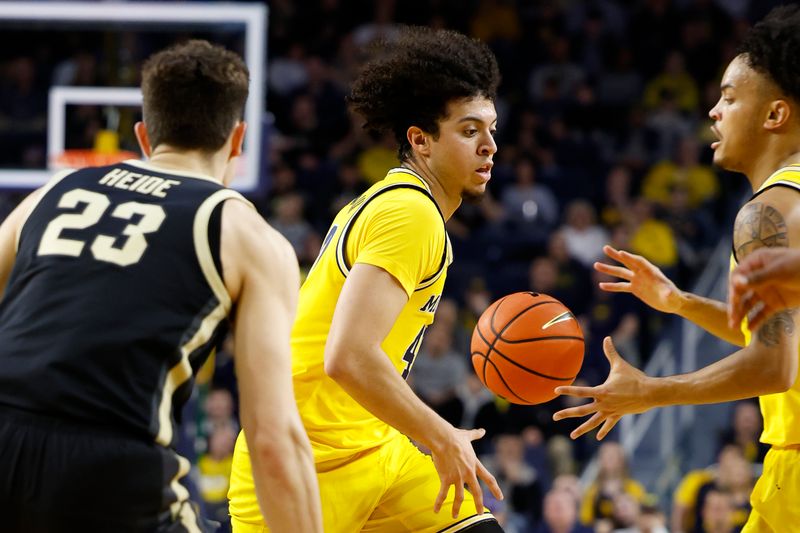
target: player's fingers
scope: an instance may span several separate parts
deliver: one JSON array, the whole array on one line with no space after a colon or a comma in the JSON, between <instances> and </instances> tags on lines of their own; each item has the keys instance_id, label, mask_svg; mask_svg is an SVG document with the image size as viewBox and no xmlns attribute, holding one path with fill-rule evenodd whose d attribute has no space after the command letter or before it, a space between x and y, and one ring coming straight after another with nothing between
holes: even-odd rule
<instances>
[{"instance_id":1,"label":"player's fingers","mask_svg":"<svg viewBox=\"0 0 800 533\"><path fill-rule=\"evenodd\" d=\"M739 324L744 316L745 312L743 301L744 294L746 290L743 285L734 279L736 277L742 279L742 276L732 276L729 285L728 312L729 326L733 328Z\"/></svg>"},{"instance_id":2,"label":"player's fingers","mask_svg":"<svg viewBox=\"0 0 800 533\"><path fill-rule=\"evenodd\" d=\"M631 283L629 282L599 282L598 285L602 290L609 292L632 292Z\"/></svg>"},{"instance_id":3,"label":"player's fingers","mask_svg":"<svg viewBox=\"0 0 800 533\"><path fill-rule=\"evenodd\" d=\"M603 248L603 251L608 257L617 261L620 261L620 251L613 247L609 245L605 245Z\"/></svg>"},{"instance_id":4,"label":"player's fingers","mask_svg":"<svg viewBox=\"0 0 800 533\"><path fill-rule=\"evenodd\" d=\"M641 261L641 257L622 250L618 250L606 244L603 249L607 256L621 263L630 270L635 270L635 266L640 266Z\"/></svg>"},{"instance_id":5,"label":"player's fingers","mask_svg":"<svg viewBox=\"0 0 800 533\"><path fill-rule=\"evenodd\" d=\"M605 418L605 416L598 412L589 419L577 428L571 432L570 437L574 440L595 428L603 422Z\"/></svg>"},{"instance_id":6,"label":"player's fingers","mask_svg":"<svg viewBox=\"0 0 800 533\"><path fill-rule=\"evenodd\" d=\"M602 440L613 428L621 417L617 416L611 416L606 420L601 428L598 432L597 437L598 440Z\"/></svg>"},{"instance_id":7,"label":"player's fingers","mask_svg":"<svg viewBox=\"0 0 800 533\"><path fill-rule=\"evenodd\" d=\"M752 331L757 330L764 322L764 321L775 313L777 309L762 302L758 302L762 305L757 306L747 315L748 321L748 328Z\"/></svg>"},{"instance_id":8,"label":"player's fingers","mask_svg":"<svg viewBox=\"0 0 800 533\"><path fill-rule=\"evenodd\" d=\"M455 518L458 516L464 497L464 489L463 482L459 481L459 482L455 484L455 495L453 504L452 509L452 517Z\"/></svg>"},{"instance_id":9,"label":"player's fingers","mask_svg":"<svg viewBox=\"0 0 800 533\"><path fill-rule=\"evenodd\" d=\"M449 490L450 485L443 480L441 480L440 490L436 498L434 505L434 512L437 513L441 510L442 505L446 498Z\"/></svg>"},{"instance_id":10,"label":"player's fingers","mask_svg":"<svg viewBox=\"0 0 800 533\"><path fill-rule=\"evenodd\" d=\"M483 504L483 496L482 492L481 487L476 477L472 477L468 483L469 490L473 497L475 505L475 509L477 514L482 514L484 509ZM454 518L458 515L456 514L458 513L454 514Z\"/></svg>"},{"instance_id":11,"label":"player's fingers","mask_svg":"<svg viewBox=\"0 0 800 533\"><path fill-rule=\"evenodd\" d=\"M605 263L599 262L594 262L594 269L600 272L613 276L627 280L631 280L633 276L633 272L626 268L614 265L609 265Z\"/></svg>"},{"instance_id":12,"label":"player's fingers","mask_svg":"<svg viewBox=\"0 0 800 533\"><path fill-rule=\"evenodd\" d=\"M561 420L567 418L571 418L582 417L593 413L597 411L598 406L596 402L593 402L588 404L567 408L554 413L553 420Z\"/></svg>"},{"instance_id":13,"label":"player's fingers","mask_svg":"<svg viewBox=\"0 0 800 533\"><path fill-rule=\"evenodd\" d=\"M560 394L578 397L587 398L594 398L596 395L598 390L597 387L564 386L559 386L553 390L558 394Z\"/></svg>"},{"instance_id":14,"label":"player's fingers","mask_svg":"<svg viewBox=\"0 0 800 533\"><path fill-rule=\"evenodd\" d=\"M478 462L477 469L478 477L483 480L494 497L499 500L505 499L500 487L494 476L486 469L482 463Z\"/></svg>"},{"instance_id":15,"label":"player's fingers","mask_svg":"<svg viewBox=\"0 0 800 533\"><path fill-rule=\"evenodd\" d=\"M744 273L747 285L754 287L760 286L766 282L772 280L780 274L780 271L771 264L767 264L760 267L754 268L748 272Z\"/></svg>"}]
</instances>

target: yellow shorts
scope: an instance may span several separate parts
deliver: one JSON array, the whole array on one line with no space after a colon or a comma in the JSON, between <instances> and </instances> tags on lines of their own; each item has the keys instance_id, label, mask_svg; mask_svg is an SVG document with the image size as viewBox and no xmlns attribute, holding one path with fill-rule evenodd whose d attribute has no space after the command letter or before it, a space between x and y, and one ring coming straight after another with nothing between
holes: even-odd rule
<instances>
[{"instance_id":1,"label":"yellow shorts","mask_svg":"<svg viewBox=\"0 0 800 533\"><path fill-rule=\"evenodd\" d=\"M482 521L495 519L490 513L476 514L473 496L466 490L459 516L454 519L451 514L455 488L451 487L448 497L439 513L433 513L433 506L440 487L440 482L431 458L422 453L402 435L384 445L331 470L318 472L325 533L379 532L396 533L405 531L416 532L456 532ZM262 523L245 522L232 516L233 533L265 533L270 530Z\"/></svg>"},{"instance_id":2,"label":"yellow shorts","mask_svg":"<svg viewBox=\"0 0 800 533\"><path fill-rule=\"evenodd\" d=\"M772 447L765 457L763 472L754 488L750 498L752 510L749 518L741 533L789 533L800 532L800 449L783 449Z\"/></svg>"}]
</instances>

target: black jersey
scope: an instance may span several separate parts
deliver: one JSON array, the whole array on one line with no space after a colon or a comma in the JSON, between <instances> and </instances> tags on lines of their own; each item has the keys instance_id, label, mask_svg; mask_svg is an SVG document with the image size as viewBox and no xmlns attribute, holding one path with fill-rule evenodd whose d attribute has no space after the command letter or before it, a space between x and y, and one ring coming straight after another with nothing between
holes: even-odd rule
<instances>
[{"instance_id":1,"label":"black jersey","mask_svg":"<svg viewBox=\"0 0 800 533\"><path fill-rule=\"evenodd\" d=\"M0 405L87 423L151 438L166 446L172 444L177 413L190 394L196 372L225 333L231 303L222 281L219 251L221 207L223 200L240 196L209 177L161 170L135 160L112 166L81 169L53 179L21 228L15 264L0 309Z\"/></svg>"}]
</instances>

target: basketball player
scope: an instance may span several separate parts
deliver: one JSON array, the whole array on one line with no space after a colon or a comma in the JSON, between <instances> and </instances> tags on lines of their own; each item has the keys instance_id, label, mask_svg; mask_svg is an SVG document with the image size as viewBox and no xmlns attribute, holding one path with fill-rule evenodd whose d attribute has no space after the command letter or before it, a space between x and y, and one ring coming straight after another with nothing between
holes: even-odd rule
<instances>
[{"instance_id":1,"label":"basketball player","mask_svg":"<svg viewBox=\"0 0 800 533\"><path fill-rule=\"evenodd\" d=\"M743 532L800 531L800 381L796 380L798 368L798 322L800 314L791 309L774 314L753 331L745 320L734 328L727 321L727 305L678 290L657 268L639 256L607 247L606 253L623 266L596 264L597 269L625 280L600 284L606 291L631 292L653 308L683 316L712 333L744 348L713 364L692 373L652 379L626 363L616 351L609 337L603 345L612 368L605 383L596 387L559 387L557 392L595 399L592 403L556 412L555 419L593 415L572 433L573 439L602 424L598 438L605 436L621 416L664 405L710 403L759 396L765 426L760 440L772 446L765 459L763 473L751 495L752 512ZM731 61L722 78L720 100L710 112L719 141L712 144L716 165L746 174L755 194L739 211L734 228L732 264L743 260L758 248L769 247L800 249L800 33L800 7L787 6L776 8L746 36L738 56Z\"/></svg>"},{"instance_id":2,"label":"basketball player","mask_svg":"<svg viewBox=\"0 0 800 533\"><path fill-rule=\"evenodd\" d=\"M292 334L294 386L300 412L312 443L320 485L324 525L326 533L464 531L476 533L502 531L492 515L483 511L480 477L496 497L503 497L495 480L477 459L470 443L485 431L456 429L424 404L405 383L427 327L432 323L452 254L444 224L465 198L480 198L489 179L496 146L493 137L497 118L494 103L499 76L495 58L487 46L455 32L408 27L356 80L348 101L366 120L366 127L377 132L393 131L399 144L400 166L340 211L332 223L320 253L301 289L297 318ZM230 492L233 527L237 533L266 531L256 501L247 445L240 434L235 452ZM432 451L432 457L422 454L408 437Z\"/></svg>"},{"instance_id":3,"label":"basketball player","mask_svg":"<svg viewBox=\"0 0 800 533\"><path fill-rule=\"evenodd\" d=\"M210 532L209 526L197 517L182 481L190 464L173 451L178 413L191 392L195 373L224 334L227 316L236 308L234 330L242 416L258 481L258 503L271 525L283 531L321 532L321 515L310 447L295 405L291 384L289 336L299 282L298 268L289 244L265 223L244 198L227 187L241 149L246 125L240 121L248 91L248 70L238 55L203 41L191 41L155 54L145 63L142 79L144 123L136 123L135 132L148 162L128 161L112 166L62 172L20 204L0 228L0 364L0 517L3 532Z\"/></svg>"}]
</instances>

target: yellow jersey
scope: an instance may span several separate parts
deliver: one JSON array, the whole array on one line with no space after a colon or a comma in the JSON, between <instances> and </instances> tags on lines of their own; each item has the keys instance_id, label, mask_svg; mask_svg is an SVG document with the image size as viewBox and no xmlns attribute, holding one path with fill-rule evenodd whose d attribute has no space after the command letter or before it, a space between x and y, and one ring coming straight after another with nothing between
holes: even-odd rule
<instances>
[{"instance_id":1,"label":"yellow jersey","mask_svg":"<svg viewBox=\"0 0 800 533\"><path fill-rule=\"evenodd\" d=\"M442 293L447 268L452 261L452 249L445 228L445 221L425 181L409 169L395 168L337 214L324 240L319 255L300 290L297 316L291 335L293 382L297 405L310 440L318 472L346 463L360 453L378 447L400 434L396 430L370 413L324 372L324 350L335 308L345 280L353 264L364 263L380 267L397 279L410 298L381 346L404 379L411 369L427 326L431 324ZM236 443L230 493L232 515L245 521L257 519L258 511L246 442L241 433ZM370 327L366 319L362 327Z\"/></svg>"},{"instance_id":2,"label":"yellow jersey","mask_svg":"<svg viewBox=\"0 0 800 533\"><path fill-rule=\"evenodd\" d=\"M764 422L764 427L760 440L767 444L780 447L800 444L800 379L796 379L794 383L790 389L782 393L763 395L759 397L760 408ZM778 170L769 177L754 194L754 198L768 189L777 186L793 188L800 192L800 165L792 165ZM742 322L741 327L747 346L751 341L752 335L745 318ZM736 268L736 258L731 256L731 269ZM797 353L800 358L800 345Z\"/></svg>"}]
</instances>

